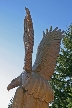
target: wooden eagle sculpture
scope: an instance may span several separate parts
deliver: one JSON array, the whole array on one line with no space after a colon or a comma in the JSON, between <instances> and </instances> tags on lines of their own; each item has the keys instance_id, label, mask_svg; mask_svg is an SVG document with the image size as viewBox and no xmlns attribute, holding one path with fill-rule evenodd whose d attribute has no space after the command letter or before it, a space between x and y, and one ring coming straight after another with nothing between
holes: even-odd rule
<instances>
[{"instance_id":1,"label":"wooden eagle sculpture","mask_svg":"<svg viewBox=\"0 0 72 108\"><path fill-rule=\"evenodd\" d=\"M50 103L52 102L54 98L54 94L52 89L48 82L53 74L54 72L55 67L57 58L59 54L60 48L61 39L62 39L64 35L63 36L64 31L60 31L62 30L57 28L59 27L56 27L53 31L51 25L49 32L47 28L46 30L46 34L43 30L43 37L38 47L37 52L36 59L33 66L32 65L32 57L34 41L34 32L32 20L29 9L27 8L25 8L26 12L26 15L24 21L24 34L23 38L25 47L25 51L24 68L23 66L24 71L16 78L12 80L10 84L8 85L7 90L14 89L12 88L18 87L16 91L12 105L12 108L48 108Z\"/></svg>"}]
</instances>

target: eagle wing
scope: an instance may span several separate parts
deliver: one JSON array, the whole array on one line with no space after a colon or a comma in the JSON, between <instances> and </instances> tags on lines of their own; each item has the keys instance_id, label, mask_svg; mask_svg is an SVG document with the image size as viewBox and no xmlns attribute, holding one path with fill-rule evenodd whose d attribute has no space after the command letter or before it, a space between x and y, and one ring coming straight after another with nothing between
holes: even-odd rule
<instances>
[{"instance_id":1,"label":"eagle wing","mask_svg":"<svg viewBox=\"0 0 72 108\"><path fill-rule=\"evenodd\" d=\"M58 27L56 27L52 32L52 26L51 26L49 31L49 33L47 28L46 30L46 34L43 30L43 37L38 47L36 58L36 59L32 68L32 71L35 72L39 73L39 74L45 78L45 79L50 80L51 77L54 72L55 67L57 58L59 54L60 48L61 39L64 37L63 33L65 32L60 30L62 29L58 29Z\"/></svg>"}]
</instances>

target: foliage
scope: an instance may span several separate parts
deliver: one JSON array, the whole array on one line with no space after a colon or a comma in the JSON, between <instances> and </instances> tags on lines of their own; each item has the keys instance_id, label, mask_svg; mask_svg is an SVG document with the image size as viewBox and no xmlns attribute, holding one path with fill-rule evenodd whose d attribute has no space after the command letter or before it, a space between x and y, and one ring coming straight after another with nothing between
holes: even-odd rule
<instances>
[{"instance_id":1,"label":"foliage","mask_svg":"<svg viewBox=\"0 0 72 108\"><path fill-rule=\"evenodd\" d=\"M65 36L62 41L62 43L64 47L65 48L61 48L61 51L57 60L57 63L56 68L51 80L51 84L53 88L55 96L54 97L54 101L52 102L52 106L49 108L72 108L72 23L67 29L65 32Z\"/></svg>"},{"instance_id":2,"label":"foliage","mask_svg":"<svg viewBox=\"0 0 72 108\"><path fill-rule=\"evenodd\" d=\"M10 100L10 104L9 102L8 108L12 108L13 98L12 96L12 99Z\"/></svg>"}]
</instances>

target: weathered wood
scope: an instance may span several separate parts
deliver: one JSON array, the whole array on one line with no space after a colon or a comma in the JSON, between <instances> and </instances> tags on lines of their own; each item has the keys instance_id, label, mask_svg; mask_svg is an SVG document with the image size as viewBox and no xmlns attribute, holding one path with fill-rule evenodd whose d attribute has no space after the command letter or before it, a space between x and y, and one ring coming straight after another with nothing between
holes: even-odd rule
<instances>
[{"instance_id":1,"label":"weathered wood","mask_svg":"<svg viewBox=\"0 0 72 108\"><path fill-rule=\"evenodd\" d=\"M25 47L25 57L24 61L25 61L23 69L27 72L31 72L32 70L32 55L33 51L34 39L34 35L33 24L32 20L29 9L27 8L25 8L26 12L26 15L24 21L24 34L23 39Z\"/></svg>"},{"instance_id":2,"label":"weathered wood","mask_svg":"<svg viewBox=\"0 0 72 108\"><path fill-rule=\"evenodd\" d=\"M55 67L57 58L59 54L60 46L61 39L63 38L63 33L64 31L61 32L60 28L59 31L57 26L52 32L52 27L51 25L50 30L46 29L46 34L44 31L43 33L43 37L38 47L35 63L34 61L34 64L32 68L32 57L34 41L34 33L32 20L29 9L27 8L25 8L26 12L26 15L24 21L24 38L23 36L25 48L25 59L24 72L19 76L13 80L12 80L10 84L8 85L7 90L9 90L15 87L20 86L16 91L14 98L13 105L12 103L12 108L48 108L50 103L52 102L54 98L54 94L52 89L48 82L49 81L51 77L54 72Z\"/></svg>"}]
</instances>

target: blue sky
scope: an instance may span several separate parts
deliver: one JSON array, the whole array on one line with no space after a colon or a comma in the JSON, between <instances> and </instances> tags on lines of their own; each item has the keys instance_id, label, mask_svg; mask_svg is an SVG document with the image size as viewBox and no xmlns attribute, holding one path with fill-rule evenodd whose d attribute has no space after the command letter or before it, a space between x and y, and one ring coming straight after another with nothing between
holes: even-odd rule
<instances>
[{"instance_id":1,"label":"blue sky","mask_svg":"<svg viewBox=\"0 0 72 108\"><path fill-rule=\"evenodd\" d=\"M34 62L36 54L37 48L37 47L39 43L42 38L42 32L46 30L47 27L49 29L52 24L53 28L57 27L57 26L63 30L65 30L68 28L65 26L69 26L72 22L72 0L0 0L0 81L1 85L0 90L1 91L0 98L0 103L1 101L0 107L5 108L5 107L7 108L7 103L8 105L9 101L14 94L15 90L16 89L14 89L9 92L6 89L7 86L13 78L17 77L22 71L24 61L24 53L23 36L23 32L24 34L23 27L23 21L26 14L25 9L25 7L28 7L30 10L34 27L34 36L35 40L34 45L33 62ZM3 104L4 102L5 100L5 104Z\"/></svg>"}]
</instances>

